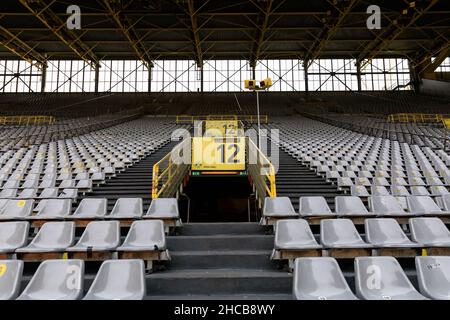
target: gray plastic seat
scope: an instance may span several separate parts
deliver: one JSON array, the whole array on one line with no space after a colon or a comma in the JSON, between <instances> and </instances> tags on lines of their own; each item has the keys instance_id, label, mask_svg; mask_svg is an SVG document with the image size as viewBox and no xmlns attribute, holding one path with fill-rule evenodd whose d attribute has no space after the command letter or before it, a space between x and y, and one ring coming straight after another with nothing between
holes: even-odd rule
<instances>
[{"instance_id":1,"label":"gray plastic seat","mask_svg":"<svg viewBox=\"0 0 450 320\"><path fill-rule=\"evenodd\" d=\"M144 263L142 260L110 260L103 262L89 290L83 300L142 300L146 293Z\"/></svg>"},{"instance_id":2,"label":"gray plastic seat","mask_svg":"<svg viewBox=\"0 0 450 320\"><path fill-rule=\"evenodd\" d=\"M159 220L148 220L144 221L137 221L133 222L127 235L122 246L118 247L116 251L151 251L155 250L158 251L167 250L166 241L164 229L164 225L163 221Z\"/></svg>"},{"instance_id":3,"label":"gray plastic seat","mask_svg":"<svg viewBox=\"0 0 450 320\"><path fill-rule=\"evenodd\" d=\"M42 199L46 199L57 198L58 196L58 188L45 188L40 194L38 198Z\"/></svg>"},{"instance_id":4,"label":"gray plastic seat","mask_svg":"<svg viewBox=\"0 0 450 320\"><path fill-rule=\"evenodd\" d=\"M334 216L326 201L324 197L318 196L313 197L300 197L299 206L299 211L300 215L304 217L325 216Z\"/></svg>"},{"instance_id":5,"label":"gray plastic seat","mask_svg":"<svg viewBox=\"0 0 450 320\"><path fill-rule=\"evenodd\" d=\"M0 263L0 300L13 300L18 296L21 284L24 262L19 260L1 260Z\"/></svg>"},{"instance_id":6,"label":"gray plastic seat","mask_svg":"<svg viewBox=\"0 0 450 320\"><path fill-rule=\"evenodd\" d=\"M30 199L28 200L9 200L6 204L0 211L0 220L17 220L24 219L30 216L32 212L34 204L34 200Z\"/></svg>"},{"instance_id":7,"label":"gray plastic seat","mask_svg":"<svg viewBox=\"0 0 450 320\"><path fill-rule=\"evenodd\" d=\"M263 212L263 216L266 217L281 218L298 217L298 213L296 213L294 208L289 198L287 197L278 197L272 198L266 197L264 203Z\"/></svg>"},{"instance_id":8,"label":"gray plastic seat","mask_svg":"<svg viewBox=\"0 0 450 320\"><path fill-rule=\"evenodd\" d=\"M93 221L88 224L82 235L78 241L74 246L67 248L67 252L84 252L89 250L96 251L108 251L115 250L119 246L120 242L120 225L118 221Z\"/></svg>"},{"instance_id":9,"label":"gray plastic seat","mask_svg":"<svg viewBox=\"0 0 450 320\"><path fill-rule=\"evenodd\" d=\"M429 256L425 257L416 257L415 262L419 287L420 292L426 297L437 300L450 300L450 257L446 256Z\"/></svg>"},{"instance_id":10,"label":"gray plastic seat","mask_svg":"<svg viewBox=\"0 0 450 320\"><path fill-rule=\"evenodd\" d=\"M373 196L369 198L369 205L373 213L377 216L381 216L381 217L385 216L389 217L404 216L410 215L404 210L399 202L395 197L391 196Z\"/></svg>"},{"instance_id":11,"label":"gray plastic seat","mask_svg":"<svg viewBox=\"0 0 450 320\"><path fill-rule=\"evenodd\" d=\"M143 203L141 198L119 198L116 202L110 214L104 217L110 219L133 219L142 217L143 213Z\"/></svg>"},{"instance_id":12,"label":"gray plastic seat","mask_svg":"<svg viewBox=\"0 0 450 320\"><path fill-rule=\"evenodd\" d=\"M428 196L411 196L407 198L407 202L409 211L414 214L419 215L429 215L433 216L444 215L450 215L450 212L446 211L445 212L440 209L438 205L434 202L432 198Z\"/></svg>"},{"instance_id":13,"label":"gray plastic seat","mask_svg":"<svg viewBox=\"0 0 450 320\"><path fill-rule=\"evenodd\" d=\"M42 226L37 234L28 246L20 248L15 251L18 253L36 253L57 252L61 252L73 244L74 239L75 235L75 224L72 222L49 222L42 225Z\"/></svg>"},{"instance_id":14,"label":"gray plastic seat","mask_svg":"<svg viewBox=\"0 0 450 320\"><path fill-rule=\"evenodd\" d=\"M37 179L26 179L21 186L22 189L34 189L38 188L39 182L39 180Z\"/></svg>"},{"instance_id":15,"label":"gray plastic seat","mask_svg":"<svg viewBox=\"0 0 450 320\"><path fill-rule=\"evenodd\" d=\"M69 199L48 199L40 209L35 216L28 217L28 219L44 220L61 219L67 218L71 214L72 201Z\"/></svg>"},{"instance_id":16,"label":"gray plastic seat","mask_svg":"<svg viewBox=\"0 0 450 320\"><path fill-rule=\"evenodd\" d=\"M66 180L62 180L58 187L61 189L71 188L75 188L76 186L76 181L72 179L68 179Z\"/></svg>"},{"instance_id":17,"label":"gray plastic seat","mask_svg":"<svg viewBox=\"0 0 450 320\"><path fill-rule=\"evenodd\" d=\"M37 189L24 189L18 194L18 198L23 199L33 199L37 197Z\"/></svg>"},{"instance_id":18,"label":"gray plastic seat","mask_svg":"<svg viewBox=\"0 0 450 320\"><path fill-rule=\"evenodd\" d=\"M2 188L1 192L0 193L0 199L8 199L15 198L17 194L17 189L10 189Z\"/></svg>"},{"instance_id":19,"label":"gray plastic seat","mask_svg":"<svg viewBox=\"0 0 450 320\"><path fill-rule=\"evenodd\" d=\"M160 198L158 199L153 199L146 214L143 218L154 219L179 219L179 212L177 199L173 198Z\"/></svg>"},{"instance_id":20,"label":"gray plastic seat","mask_svg":"<svg viewBox=\"0 0 450 320\"><path fill-rule=\"evenodd\" d=\"M336 215L341 216L373 216L373 214L369 213L362 201L359 197L351 196L339 196L335 198Z\"/></svg>"},{"instance_id":21,"label":"gray plastic seat","mask_svg":"<svg viewBox=\"0 0 450 320\"><path fill-rule=\"evenodd\" d=\"M354 262L355 268L355 281L356 293L359 298L367 300L422 300L426 298L419 293L413 286L396 259L392 257L357 257Z\"/></svg>"},{"instance_id":22,"label":"gray plastic seat","mask_svg":"<svg viewBox=\"0 0 450 320\"><path fill-rule=\"evenodd\" d=\"M58 197L60 199L76 199L78 196L78 189L63 189L61 193Z\"/></svg>"},{"instance_id":23,"label":"gray plastic seat","mask_svg":"<svg viewBox=\"0 0 450 320\"><path fill-rule=\"evenodd\" d=\"M107 211L107 199L103 198L96 199L92 198L84 198L80 203L72 216L69 217L72 219L93 219L102 218L106 215Z\"/></svg>"},{"instance_id":24,"label":"gray plastic seat","mask_svg":"<svg viewBox=\"0 0 450 320\"><path fill-rule=\"evenodd\" d=\"M364 242L353 223L350 219L327 219L321 221L320 228L320 234L321 244L326 248L371 248L372 246Z\"/></svg>"},{"instance_id":25,"label":"gray plastic seat","mask_svg":"<svg viewBox=\"0 0 450 320\"><path fill-rule=\"evenodd\" d=\"M84 261L80 260L46 260L40 264L34 275L23 292L18 298L18 300L76 300L81 298L83 291L84 265Z\"/></svg>"},{"instance_id":26,"label":"gray plastic seat","mask_svg":"<svg viewBox=\"0 0 450 320\"><path fill-rule=\"evenodd\" d=\"M412 248L421 247L421 244L412 242L405 234L396 220L391 218L377 218L373 219L366 219L364 223L365 227L366 237L366 241L371 244L377 247L384 248Z\"/></svg>"},{"instance_id":27,"label":"gray plastic seat","mask_svg":"<svg viewBox=\"0 0 450 320\"><path fill-rule=\"evenodd\" d=\"M28 240L29 227L29 223L25 221L18 222L4 222L0 223L0 253L13 253L17 249L22 247L26 245Z\"/></svg>"},{"instance_id":28,"label":"gray plastic seat","mask_svg":"<svg viewBox=\"0 0 450 320\"><path fill-rule=\"evenodd\" d=\"M422 244L428 247L450 247L450 232L440 218L435 218L429 217L427 218L414 218L409 220L409 223L411 231L411 237L414 241Z\"/></svg>"},{"instance_id":29,"label":"gray plastic seat","mask_svg":"<svg viewBox=\"0 0 450 320\"><path fill-rule=\"evenodd\" d=\"M307 221L303 219L287 219L277 221L275 231L275 240L274 245L276 250L294 250L317 249L321 249L321 245L318 244L313 234Z\"/></svg>"},{"instance_id":30,"label":"gray plastic seat","mask_svg":"<svg viewBox=\"0 0 450 320\"><path fill-rule=\"evenodd\" d=\"M295 261L293 280L293 295L295 299L300 300L356 300L357 298L350 289L340 269L338 264L334 258L321 257L319 258L297 258Z\"/></svg>"}]
</instances>

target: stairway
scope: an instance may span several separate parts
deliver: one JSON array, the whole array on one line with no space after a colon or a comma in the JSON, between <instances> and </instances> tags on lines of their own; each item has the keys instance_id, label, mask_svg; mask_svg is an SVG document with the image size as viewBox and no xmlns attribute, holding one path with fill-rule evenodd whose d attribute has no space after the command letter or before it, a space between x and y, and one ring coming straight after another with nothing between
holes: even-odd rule
<instances>
[{"instance_id":1,"label":"stairway","mask_svg":"<svg viewBox=\"0 0 450 320\"><path fill-rule=\"evenodd\" d=\"M255 223L192 223L183 225L179 230L179 235L167 237L171 260L165 271L158 271L147 276L147 299L196 299L200 300L211 299L237 300L248 299L291 299L292 276L285 271L277 270L276 265L270 260L270 256L274 241L274 235L266 235L264 228Z\"/></svg>"},{"instance_id":2,"label":"stairway","mask_svg":"<svg viewBox=\"0 0 450 320\"><path fill-rule=\"evenodd\" d=\"M337 187L331 183L326 181L325 178L319 176L313 171L306 166L302 164L290 155L281 149L279 149L280 166L276 176L277 194L280 197L289 197L296 211L298 211L299 201L299 197L304 196L323 196L332 210L334 210L334 197L343 194L343 192L337 189Z\"/></svg>"},{"instance_id":3,"label":"stairway","mask_svg":"<svg viewBox=\"0 0 450 320\"><path fill-rule=\"evenodd\" d=\"M175 145L180 142L170 142L153 153L147 156L124 171L119 173L104 184L93 188L93 191L86 195L87 198L108 198L108 210L110 212L117 198L126 198L137 197L143 199L144 209L144 213L147 209L151 201L152 179L152 173L153 165L159 161L172 150Z\"/></svg>"}]
</instances>

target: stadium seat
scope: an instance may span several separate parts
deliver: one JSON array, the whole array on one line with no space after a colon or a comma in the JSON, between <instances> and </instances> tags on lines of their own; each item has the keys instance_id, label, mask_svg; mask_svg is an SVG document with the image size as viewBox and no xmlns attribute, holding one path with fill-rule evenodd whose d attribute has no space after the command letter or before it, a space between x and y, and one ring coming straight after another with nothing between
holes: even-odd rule
<instances>
[{"instance_id":1,"label":"stadium seat","mask_svg":"<svg viewBox=\"0 0 450 320\"><path fill-rule=\"evenodd\" d=\"M147 220L145 221L137 221L133 222L127 235L122 245L117 248L118 255L119 259L143 259L146 263L146 270L152 270L152 261L159 260L169 260L170 258L167 248L164 230L164 223L160 220Z\"/></svg>"},{"instance_id":2,"label":"stadium seat","mask_svg":"<svg viewBox=\"0 0 450 320\"><path fill-rule=\"evenodd\" d=\"M409 223L411 231L411 237L415 242L420 243L427 247L443 247L450 248L450 232L440 218L436 218L428 217L426 218L414 218L409 220Z\"/></svg>"},{"instance_id":3,"label":"stadium seat","mask_svg":"<svg viewBox=\"0 0 450 320\"><path fill-rule=\"evenodd\" d=\"M18 298L18 300L76 300L81 298L83 292L84 270L84 262L81 260L46 260L41 263L34 275L22 293Z\"/></svg>"},{"instance_id":4,"label":"stadium seat","mask_svg":"<svg viewBox=\"0 0 450 320\"><path fill-rule=\"evenodd\" d=\"M0 260L0 300L13 300L18 296L21 284L23 269L24 265L23 261L17 260Z\"/></svg>"},{"instance_id":5,"label":"stadium seat","mask_svg":"<svg viewBox=\"0 0 450 320\"><path fill-rule=\"evenodd\" d=\"M426 297L437 300L450 300L450 280L449 276L450 272L450 256L440 257L428 256L426 257L416 257L415 262L419 287L420 292Z\"/></svg>"},{"instance_id":6,"label":"stadium seat","mask_svg":"<svg viewBox=\"0 0 450 320\"><path fill-rule=\"evenodd\" d=\"M369 198L369 206L371 210L376 216L383 217L400 217L410 215L402 207L395 197L391 196L373 196Z\"/></svg>"},{"instance_id":7,"label":"stadium seat","mask_svg":"<svg viewBox=\"0 0 450 320\"><path fill-rule=\"evenodd\" d=\"M305 218L316 217L320 217L327 218L335 216L332 212L327 203L324 197L317 196L315 197L300 197L299 204L299 210L300 216Z\"/></svg>"},{"instance_id":8,"label":"stadium seat","mask_svg":"<svg viewBox=\"0 0 450 320\"><path fill-rule=\"evenodd\" d=\"M90 220L101 219L105 217L107 212L107 199L103 198L95 199L97 198L84 198L80 203L73 214L69 218L76 220Z\"/></svg>"},{"instance_id":9,"label":"stadium seat","mask_svg":"<svg viewBox=\"0 0 450 320\"><path fill-rule=\"evenodd\" d=\"M146 294L145 277L144 264L142 260L111 260L103 262L89 290L83 299L84 300L142 300Z\"/></svg>"},{"instance_id":10,"label":"stadium seat","mask_svg":"<svg viewBox=\"0 0 450 320\"><path fill-rule=\"evenodd\" d=\"M303 219L285 219L276 221L275 232L274 249L271 258L275 260L288 260L293 268L293 260L298 257L321 256L321 252L322 246L318 244L313 234L307 221Z\"/></svg>"},{"instance_id":11,"label":"stadium seat","mask_svg":"<svg viewBox=\"0 0 450 320\"><path fill-rule=\"evenodd\" d=\"M289 198L287 197L282 197L270 198L266 197L264 203L263 212L263 216L260 222L264 225L266 224L271 225L275 224L277 220L282 219L288 219L297 218L300 216L295 211Z\"/></svg>"},{"instance_id":12,"label":"stadium seat","mask_svg":"<svg viewBox=\"0 0 450 320\"><path fill-rule=\"evenodd\" d=\"M412 196L407 198L407 202L409 211L414 214L417 215L433 216L450 215L450 211L442 211L439 207L433 200L430 196Z\"/></svg>"},{"instance_id":13,"label":"stadium seat","mask_svg":"<svg viewBox=\"0 0 450 320\"><path fill-rule=\"evenodd\" d=\"M67 248L67 251L72 258L81 258L91 260L104 260L113 256L112 252L120 245L120 225L118 221L94 221L89 223L78 241L74 246Z\"/></svg>"},{"instance_id":14,"label":"stadium seat","mask_svg":"<svg viewBox=\"0 0 450 320\"><path fill-rule=\"evenodd\" d=\"M359 197L351 196L345 197L347 196L339 196L335 197L335 201L336 213L339 217L370 217L375 215L368 212L362 201Z\"/></svg>"},{"instance_id":15,"label":"stadium seat","mask_svg":"<svg viewBox=\"0 0 450 320\"><path fill-rule=\"evenodd\" d=\"M29 223L25 221L18 222L0 222L0 259L7 259L9 255L14 253L16 249L20 248L26 245L28 240L29 227Z\"/></svg>"},{"instance_id":16,"label":"stadium seat","mask_svg":"<svg viewBox=\"0 0 450 320\"><path fill-rule=\"evenodd\" d=\"M105 218L118 220L123 219L134 219L141 218L143 214L143 204L141 198L119 198L116 202L110 214L110 215L105 216Z\"/></svg>"},{"instance_id":17,"label":"stadium seat","mask_svg":"<svg viewBox=\"0 0 450 320\"><path fill-rule=\"evenodd\" d=\"M39 231L28 246L15 250L19 258L26 261L39 261L49 259L49 253L53 254L51 258L55 259L57 258L61 258L64 251L73 244L75 237L75 224L72 222L48 222L43 224Z\"/></svg>"},{"instance_id":18,"label":"stadium seat","mask_svg":"<svg viewBox=\"0 0 450 320\"><path fill-rule=\"evenodd\" d=\"M8 200L6 204L0 211L0 220L19 220L24 219L30 216L32 212L34 204L34 200Z\"/></svg>"},{"instance_id":19,"label":"stadium seat","mask_svg":"<svg viewBox=\"0 0 450 320\"><path fill-rule=\"evenodd\" d=\"M296 300L356 300L357 298L350 289L340 269L338 264L334 258L321 257L319 258L297 258L295 261L293 280L293 295Z\"/></svg>"},{"instance_id":20,"label":"stadium seat","mask_svg":"<svg viewBox=\"0 0 450 320\"><path fill-rule=\"evenodd\" d=\"M153 219L162 220L166 226L171 226L173 227L181 225L181 220L180 218L177 199L173 198L160 198L156 199L153 199L151 203L147 212L144 217L146 219Z\"/></svg>"},{"instance_id":21,"label":"stadium seat","mask_svg":"<svg viewBox=\"0 0 450 320\"><path fill-rule=\"evenodd\" d=\"M355 281L356 293L359 298L367 300L422 300L426 298L419 293L413 286L396 259L392 257L357 257L354 262L355 274Z\"/></svg>"},{"instance_id":22,"label":"stadium seat","mask_svg":"<svg viewBox=\"0 0 450 320\"><path fill-rule=\"evenodd\" d=\"M39 220L58 220L66 218L71 214L72 201L69 199L48 199L40 209L35 216L30 216L26 219Z\"/></svg>"}]
</instances>

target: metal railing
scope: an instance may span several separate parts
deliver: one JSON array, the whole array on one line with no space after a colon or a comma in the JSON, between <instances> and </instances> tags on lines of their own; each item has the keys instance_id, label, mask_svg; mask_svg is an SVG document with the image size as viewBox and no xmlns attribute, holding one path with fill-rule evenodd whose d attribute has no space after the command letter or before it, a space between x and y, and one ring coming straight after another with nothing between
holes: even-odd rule
<instances>
[{"instance_id":1,"label":"metal railing","mask_svg":"<svg viewBox=\"0 0 450 320\"><path fill-rule=\"evenodd\" d=\"M177 115L176 118L176 124L183 124L187 123L191 124L195 121L212 120L219 120L223 121L228 120L238 120L249 123L257 123L258 119L258 115L200 115L196 116L190 115ZM269 120L268 115L261 115L260 118L261 123L267 124Z\"/></svg>"},{"instance_id":2,"label":"metal railing","mask_svg":"<svg viewBox=\"0 0 450 320\"><path fill-rule=\"evenodd\" d=\"M178 188L189 171L190 164L180 161L176 161L172 158L175 155L179 156L179 160L183 158L183 152L186 150L191 150L191 138L184 140L158 162L153 166L152 187L152 198L154 199L164 197L172 197L177 193ZM190 161L190 154L189 159Z\"/></svg>"},{"instance_id":3,"label":"metal railing","mask_svg":"<svg viewBox=\"0 0 450 320\"><path fill-rule=\"evenodd\" d=\"M429 114L409 113L402 113L398 114L393 114L388 116L388 121L390 122L413 123L421 123L432 122L436 123L441 122L446 118L450 118L450 115L446 114Z\"/></svg>"},{"instance_id":4,"label":"metal railing","mask_svg":"<svg viewBox=\"0 0 450 320\"><path fill-rule=\"evenodd\" d=\"M0 124L5 125L29 125L50 124L55 124L56 120L56 118L52 116L47 116L24 115L20 116L1 116L0 119Z\"/></svg>"},{"instance_id":5,"label":"metal railing","mask_svg":"<svg viewBox=\"0 0 450 320\"><path fill-rule=\"evenodd\" d=\"M275 168L266 156L256 145L250 138L247 138L247 150L248 154L247 158L248 164L247 166L249 175L250 175L254 186L256 190L256 195L261 207L263 201L265 197L276 197L277 195L276 187Z\"/></svg>"}]
</instances>

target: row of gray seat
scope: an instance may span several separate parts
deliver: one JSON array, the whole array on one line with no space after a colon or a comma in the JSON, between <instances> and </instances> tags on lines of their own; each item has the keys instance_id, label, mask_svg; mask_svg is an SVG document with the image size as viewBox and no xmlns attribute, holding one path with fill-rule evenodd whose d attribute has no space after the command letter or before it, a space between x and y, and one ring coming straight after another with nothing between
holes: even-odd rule
<instances>
[{"instance_id":1,"label":"row of gray seat","mask_svg":"<svg viewBox=\"0 0 450 320\"><path fill-rule=\"evenodd\" d=\"M38 205L34 207L35 202L33 199L23 200L12 200L0 201L0 220L19 220L23 219L34 220L82 219L84 220L107 219L138 219L142 218L157 219L171 219L180 224L180 220L177 199L154 199L145 215L143 215L143 203L142 198L119 198L116 202L111 212L107 216L107 199L102 198L98 199L92 198L85 198L80 203L72 215L72 201L69 199L53 199L41 200Z\"/></svg>"},{"instance_id":2,"label":"row of gray seat","mask_svg":"<svg viewBox=\"0 0 450 320\"><path fill-rule=\"evenodd\" d=\"M328 257L310 258L296 258L293 282L293 295L295 299L304 300L353 300L357 299L374 300L422 300L427 299L450 300L450 257L442 257L428 256L428 257L415 257L418 284L420 292L415 288L396 259L392 257L358 257L354 259L355 280L355 294L350 288L336 260Z\"/></svg>"},{"instance_id":3,"label":"row of gray seat","mask_svg":"<svg viewBox=\"0 0 450 320\"><path fill-rule=\"evenodd\" d=\"M75 222L50 222L44 223L32 241L28 245L29 223L25 221L17 222L4 222L0 223L0 254L9 258L14 258L27 260L25 255L28 254L60 253L60 258L64 257L62 253L85 252L159 252L168 258L164 228L164 223L160 220L147 220L132 222L129 232L121 246L120 225L118 221L94 221L89 223L81 236L75 244ZM36 259L36 255L33 255L33 259Z\"/></svg>"},{"instance_id":4,"label":"row of gray seat","mask_svg":"<svg viewBox=\"0 0 450 320\"><path fill-rule=\"evenodd\" d=\"M300 197L299 208L299 213L295 212L289 197L284 197L266 198L264 202L262 224L266 224L275 219L291 218L302 217L306 218L311 217L320 217L355 216L359 217L382 216L446 216L450 215L450 194L442 197L443 210L436 204L430 196L414 196L406 197L408 211L405 211L400 202L394 196L378 196L370 197L369 201L370 213L359 197L345 196L339 196L335 198L336 212L332 212L324 197L319 196L311 197Z\"/></svg>"},{"instance_id":5,"label":"row of gray seat","mask_svg":"<svg viewBox=\"0 0 450 320\"><path fill-rule=\"evenodd\" d=\"M0 300L10 300L14 299L23 300L75 300L79 299L90 300L141 300L146 296L145 269L143 261L138 259L124 260L109 260L103 262L92 284L84 297L84 260L72 259L70 260L49 260L42 262L24 290L20 294L24 263L19 260L8 260L0 261Z\"/></svg>"}]
</instances>

